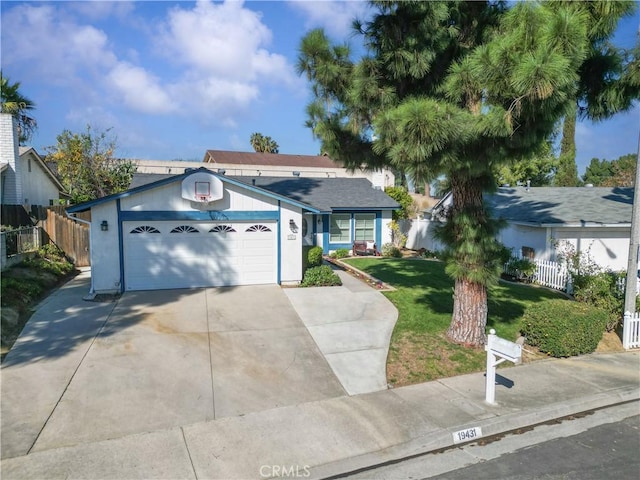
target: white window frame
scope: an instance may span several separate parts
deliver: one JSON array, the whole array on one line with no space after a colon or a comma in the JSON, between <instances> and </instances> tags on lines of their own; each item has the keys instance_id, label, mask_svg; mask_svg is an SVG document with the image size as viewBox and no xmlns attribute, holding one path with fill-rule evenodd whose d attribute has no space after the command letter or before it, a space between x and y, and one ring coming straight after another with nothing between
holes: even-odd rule
<instances>
[{"instance_id":1,"label":"white window frame","mask_svg":"<svg viewBox=\"0 0 640 480\"><path fill-rule=\"evenodd\" d=\"M351 214L347 213L337 213L330 215L329 224L329 243L351 243ZM338 221L342 222L346 222L346 227L338 225ZM346 230L347 238L343 239L345 230ZM339 230L334 229L334 219L335 223Z\"/></svg>"},{"instance_id":2,"label":"white window frame","mask_svg":"<svg viewBox=\"0 0 640 480\"><path fill-rule=\"evenodd\" d=\"M376 217L375 213L358 213L354 215L354 240L371 241L375 241L376 227L375 220L376 222ZM365 233L369 230L371 230L371 238L360 238L359 231L364 231ZM368 222L371 221L371 227L365 227L359 228L359 222Z\"/></svg>"}]
</instances>

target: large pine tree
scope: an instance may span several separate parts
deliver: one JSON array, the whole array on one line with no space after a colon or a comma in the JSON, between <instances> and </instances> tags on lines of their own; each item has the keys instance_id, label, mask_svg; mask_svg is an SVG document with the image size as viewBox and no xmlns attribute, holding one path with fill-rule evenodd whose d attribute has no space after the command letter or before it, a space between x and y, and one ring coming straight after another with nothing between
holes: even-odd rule
<instances>
[{"instance_id":1,"label":"large pine tree","mask_svg":"<svg viewBox=\"0 0 640 480\"><path fill-rule=\"evenodd\" d=\"M322 149L351 168L389 165L407 173L419 182L444 174L448 177L454 201L440 235L447 245L447 272L455 279L454 310L448 336L452 341L473 346L484 344L487 315L487 286L498 278L500 246L495 240L500 224L491 218L483 203L483 192L495 187L497 167L508 160L525 157L537 151L575 99L578 69L584 59L587 45L585 15L568 8L549 8L537 3L520 3L508 10L503 2L373 2L374 14L370 22L354 24L362 38L369 53L356 63L350 60L347 46L333 45L321 30L311 31L301 42L298 69L310 80L314 99L307 109L309 126L322 142Z\"/></svg>"}]
</instances>

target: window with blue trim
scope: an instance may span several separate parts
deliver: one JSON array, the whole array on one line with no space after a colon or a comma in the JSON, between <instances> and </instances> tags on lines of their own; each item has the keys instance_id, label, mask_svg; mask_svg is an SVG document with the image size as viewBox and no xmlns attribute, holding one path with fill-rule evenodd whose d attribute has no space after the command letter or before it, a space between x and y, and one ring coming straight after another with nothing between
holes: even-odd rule
<instances>
[{"instance_id":1,"label":"window with blue trim","mask_svg":"<svg viewBox=\"0 0 640 480\"><path fill-rule=\"evenodd\" d=\"M368 214L355 214L354 218L355 222L355 226L354 231L355 240L372 241L375 239L375 214Z\"/></svg>"},{"instance_id":2,"label":"window with blue trim","mask_svg":"<svg viewBox=\"0 0 640 480\"><path fill-rule=\"evenodd\" d=\"M351 214L332 214L330 217L330 228L329 241L332 243L349 243L351 240L351 233L350 228L351 218Z\"/></svg>"}]
</instances>

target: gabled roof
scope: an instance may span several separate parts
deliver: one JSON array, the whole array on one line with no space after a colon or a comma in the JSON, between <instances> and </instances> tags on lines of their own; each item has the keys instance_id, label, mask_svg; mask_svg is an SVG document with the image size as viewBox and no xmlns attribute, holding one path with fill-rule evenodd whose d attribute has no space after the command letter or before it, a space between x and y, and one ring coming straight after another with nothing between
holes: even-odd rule
<instances>
[{"instance_id":1,"label":"gabled roof","mask_svg":"<svg viewBox=\"0 0 640 480\"><path fill-rule=\"evenodd\" d=\"M76 213L88 210L94 206L130 196L148 190L180 181L192 174L196 172L207 172L219 178L224 182L228 182L271 197L284 202L298 206L304 209L319 213L312 206L304 204L298 201L263 189L216 173L202 166L201 168L187 171L181 175L161 174L134 174L130 190L123 192L114 194L66 208L68 213Z\"/></svg>"},{"instance_id":2,"label":"gabled roof","mask_svg":"<svg viewBox=\"0 0 640 480\"><path fill-rule=\"evenodd\" d=\"M327 168L333 169L338 168L344 168L344 166L324 155L320 156L281 154L253 152L242 152L215 150L207 150L204 157L203 162L208 163L230 164L237 165L272 166L300 168L302 167Z\"/></svg>"},{"instance_id":3,"label":"gabled roof","mask_svg":"<svg viewBox=\"0 0 640 480\"><path fill-rule=\"evenodd\" d=\"M46 164L43 159L33 147L25 146L19 146L19 156L22 157L28 154L32 155L32 156L39 165L40 167L56 186L62 195L67 195L64 187L56 176L52 171Z\"/></svg>"},{"instance_id":4,"label":"gabled roof","mask_svg":"<svg viewBox=\"0 0 640 480\"><path fill-rule=\"evenodd\" d=\"M368 180L360 178L259 177L237 176L232 177L217 174L203 167L195 171L206 171L229 183L261 193L298 206L308 211L316 213L327 213L344 210L392 210L400 208L399 204L381 190L373 188ZM67 210L71 213L87 210L95 205L182 180L194 171L190 171L180 175L164 174L135 174L131 184L131 188L127 191L71 207Z\"/></svg>"},{"instance_id":5,"label":"gabled roof","mask_svg":"<svg viewBox=\"0 0 640 480\"><path fill-rule=\"evenodd\" d=\"M528 189L524 187L515 188L501 188L494 194L485 196L488 206L493 209L494 215L516 223L553 226L560 225L566 226L609 225L627 226L631 224L634 189L617 187L532 187Z\"/></svg>"},{"instance_id":6,"label":"gabled roof","mask_svg":"<svg viewBox=\"0 0 640 480\"><path fill-rule=\"evenodd\" d=\"M381 190L374 188L368 180L363 178L327 178L293 177L248 177L230 177L244 183L252 184L255 179L255 185L271 192L276 193L312 206L322 212L329 212L343 210L392 210L400 208L399 204Z\"/></svg>"}]
</instances>

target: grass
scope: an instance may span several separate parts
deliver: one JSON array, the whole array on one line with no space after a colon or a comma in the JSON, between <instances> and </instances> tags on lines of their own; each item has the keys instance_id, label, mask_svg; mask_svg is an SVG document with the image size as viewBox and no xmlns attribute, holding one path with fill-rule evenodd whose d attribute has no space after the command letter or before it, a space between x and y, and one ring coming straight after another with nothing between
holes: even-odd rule
<instances>
[{"instance_id":1,"label":"grass","mask_svg":"<svg viewBox=\"0 0 640 480\"><path fill-rule=\"evenodd\" d=\"M61 251L51 246L47 246L26 258L23 262L3 271L0 281L1 314L0 333L0 357L2 361L15 342L33 312L33 307L43 298L65 281L76 273L74 266L66 259Z\"/></svg>"},{"instance_id":2,"label":"grass","mask_svg":"<svg viewBox=\"0 0 640 480\"><path fill-rule=\"evenodd\" d=\"M360 258L343 260L347 263L394 287L396 291L388 291L383 294L398 308L399 316L392 336L387 364L387 378L392 385L400 386L484 370L486 359L485 350L466 348L448 341L445 333L450 324L453 306L453 280L444 273L444 263L411 258L403 259ZM501 283L490 288L488 294L488 312L487 328L494 328L499 336L514 341L519 335L522 315L528 305L548 299L565 297L561 293L534 286Z\"/></svg>"}]
</instances>

